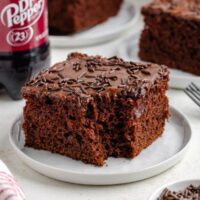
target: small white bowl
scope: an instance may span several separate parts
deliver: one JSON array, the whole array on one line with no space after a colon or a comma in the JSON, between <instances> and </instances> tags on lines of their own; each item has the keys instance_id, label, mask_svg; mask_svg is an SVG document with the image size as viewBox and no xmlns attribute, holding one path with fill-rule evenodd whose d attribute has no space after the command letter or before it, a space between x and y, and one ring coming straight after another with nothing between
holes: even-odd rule
<instances>
[{"instance_id":1,"label":"small white bowl","mask_svg":"<svg viewBox=\"0 0 200 200\"><path fill-rule=\"evenodd\" d=\"M150 200L157 200L158 198L161 194L165 188L170 189L168 190L179 192L177 191L182 191L188 187L190 185L200 185L200 179L193 179L189 180L186 180L174 182L163 186L154 192L149 199Z\"/></svg>"}]
</instances>

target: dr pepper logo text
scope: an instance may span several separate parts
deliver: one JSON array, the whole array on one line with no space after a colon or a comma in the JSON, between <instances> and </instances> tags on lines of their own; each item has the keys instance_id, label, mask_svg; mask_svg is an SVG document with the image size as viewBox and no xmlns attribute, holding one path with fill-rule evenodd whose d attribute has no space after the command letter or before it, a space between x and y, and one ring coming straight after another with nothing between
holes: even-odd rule
<instances>
[{"instance_id":1,"label":"dr pepper logo text","mask_svg":"<svg viewBox=\"0 0 200 200\"><path fill-rule=\"evenodd\" d=\"M3 8L1 9L0 14L0 18L2 25L8 28L9 30L7 34L7 42L12 46L21 46L27 44L32 38L34 34L34 31L32 27L38 21L42 14L44 10L44 0L20 0L16 2L18 3L12 3L8 4Z\"/></svg>"}]
</instances>

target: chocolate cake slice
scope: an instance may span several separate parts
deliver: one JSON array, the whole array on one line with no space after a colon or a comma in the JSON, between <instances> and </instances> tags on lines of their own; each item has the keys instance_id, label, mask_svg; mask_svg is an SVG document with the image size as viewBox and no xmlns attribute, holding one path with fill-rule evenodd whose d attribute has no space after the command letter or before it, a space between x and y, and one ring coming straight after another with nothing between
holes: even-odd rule
<instances>
[{"instance_id":1,"label":"chocolate cake slice","mask_svg":"<svg viewBox=\"0 0 200 200\"><path fill-rule=\"evenodd\" d=\"M105 21L109 18L113 16L117 15L118 12L123 1L124 0L55 0L50 0L48 1L49 13L49 24L50 34L53 35L64 35L78 32L84 29L89 28Z\"/></svg>"},{"instance_id":2,"label":"chocolate cake slice","mask_svg":"<svg viewBox=\"0 0 200 200\"><path fill-rule=\"evenodd\" d=\"M142 60L147 61L154 62L160 64L164 64L172 68L178 69L198 75L200 75L200 0L154 0L153 2L147 5L142 8L142 14L144 15L145 23L145 28L142 34L140 44L140 51L139 55Z\"/></svg>"},{"instance_id":3,"label":"chocolate cake slice","mask_svg":"<svg viewBox=\"0 0 200 200\"><path fill-rule=\"evenodd\" d=\"M131 62L126 62L116 57L106 58L98 56L88 56L84 54L73 53L68 56L67 60L56 64L47 71L43 72L25 86L22 91L22 95L26 101L26 105L24 109L24 121L23 125L26 141L26 146L37 149L41 149L60 154L95 165L102 166L104 162L109 156L116 157L133 158L160 136L164 130L165 122L169 114L168 100L165 94L168 87L168 69L166 66L154 64L138 64Z\"/></svg>"}]
</instances>

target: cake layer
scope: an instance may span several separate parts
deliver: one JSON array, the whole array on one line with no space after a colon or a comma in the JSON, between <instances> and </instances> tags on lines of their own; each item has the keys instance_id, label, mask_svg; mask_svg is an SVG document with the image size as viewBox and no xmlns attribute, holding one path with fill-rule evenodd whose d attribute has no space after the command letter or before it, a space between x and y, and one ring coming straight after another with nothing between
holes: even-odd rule
<instances>
[{"instance_id":1,"label":"cake layer","mask_svg":"<svg viewBox=\"0 0 200 200\"><path fill-rule=\"evenodd\" d=\"M121 59L114 57L108 59L100 57L90 57L85 55L74 53L69 56L67 60L55 65L47 71L42 73L35 79L26 85L23 89L23 95L26 100L26 106L24 110L24 122L23 126L26 138L26 145L38 149L42 149L68 156L75 159L101 166L109 156L132 158L137 155L146 147L152 143L163 132L165 121L168 117L168 101L165 93L168 87L168 72L167 67L161 65L151 64L138 64L130 62L125 62Z\"/></svg>"},{"instance_id":2,"label":"cake layer","mask_svg":"<svg viewBox=\"0 0 200 200\"><path fill-rule=\"evenodd\" d=\"M199 5L196 1L192 0L190 1L186 0L180 1L166 0L162 1L158 0L154 0L154 2L142 8L142 12L145 18L145 28L141 36L140 45L140 51L139 55L142 60L153 62L166 65L172 68L182 69L181 70L200 75L200 34L199 36L200 28L200 15L198 11L200 11Z\"/></svg>"},{"instance_id":3,"label":"cake layer","mask_svg":"<svg viewBox=\"0 0 200 200\"><path fill-rule=\"evenodd\" d=\"M82 0L56 0L58 1L53 0L49 0L48 4L49 8L49 22L50 34L55 35L61 35L78 32L82 30L96 25L105 21L110 17L117 15L123 0Z\"/></svg>"}]
</instances>

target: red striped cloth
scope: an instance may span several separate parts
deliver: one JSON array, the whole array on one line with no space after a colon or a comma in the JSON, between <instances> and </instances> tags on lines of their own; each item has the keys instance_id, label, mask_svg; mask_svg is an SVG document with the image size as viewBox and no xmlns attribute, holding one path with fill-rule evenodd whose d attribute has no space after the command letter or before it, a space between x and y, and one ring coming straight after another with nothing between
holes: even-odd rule
<instances>
[{"instance_id":1,"label":"red striped cloth","mask_svg":"<svg viewBox=\"0 0 200 200\"><path fill-rule=\"evenodd\" d=\"M0 200L26 200L26 198L22 190L13 176L5 164L0 160Z\"/></svg>"}]
</instances>

